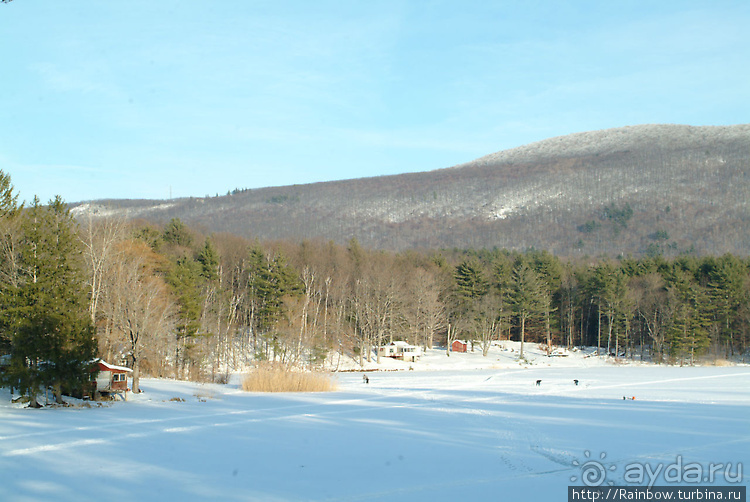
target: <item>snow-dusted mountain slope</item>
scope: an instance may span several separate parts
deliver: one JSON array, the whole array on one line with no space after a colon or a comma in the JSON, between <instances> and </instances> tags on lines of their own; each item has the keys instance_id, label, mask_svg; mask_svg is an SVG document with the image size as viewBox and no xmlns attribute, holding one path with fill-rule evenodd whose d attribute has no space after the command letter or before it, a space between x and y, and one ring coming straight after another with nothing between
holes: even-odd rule
<instances>
[{"instance_id":1,"label":"snow-dusted mountain slope","mask_svg":"<svg viewBox=\"0 0 750 502\"><path fill-rule=\"evenodd\" d=\"M503 247L512 249L541 248L563 255L674 253L686 252L750 254L750 215L747 204L750 193L750 125L718 127L696 127L677 125L641 125L559 137L492 154L459 166L422 173L242 191L228 196L160 201L98 201L77 206L78 215L92 210L97 214L121 214L162 222L175 217L213 231L231 232L261 239L321 239L345 242L354 237L367 246L400 250L418 247ZM619 212L631 212L624 223L611 216Z\"/></svg>"}]
</instances>

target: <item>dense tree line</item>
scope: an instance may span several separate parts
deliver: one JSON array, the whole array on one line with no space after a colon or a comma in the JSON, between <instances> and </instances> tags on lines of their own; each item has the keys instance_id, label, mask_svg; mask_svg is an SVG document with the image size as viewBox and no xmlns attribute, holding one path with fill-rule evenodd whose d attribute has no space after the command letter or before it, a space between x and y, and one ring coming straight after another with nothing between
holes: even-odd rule
<instances>
[{"instance_id":1,"label":"dense tree line","mask_svg":"<svg viewBox=\"0 0 750 502\"><path fill-rule=\"evenodd\" d=\"M84 222L80 232L103 251L114 226L121 228L109 262L103 286L103 306L95 317L102 354L109 358L125 357L137 368L141 364L148 373L183 378L216 377L230 368L240 368L259 360L276 360L305 366L326 364L334 368L342 356L353 356L362 362L378 358L376 347L394 340L405 340L424 347L447 346L448 337L466 339L485 354L495 340L512 339L548 346L597 346L601 354L671 363L691 363L700 358L729 358L746 353L750 323L750 261L733 256L711 257L682 256L674 259L652 256L643 258L562 260L545 251L459 250L390 252L368 250L352 240L345 246L323 241L258 243L229 234L202 235L175 219L161 228L144 222L127 225L101 221ZM127 288L141 288L138 296Z\"/></svg>"},{"instance_id":2,"label":"dense tree line","mask_svg":"<svg viewBox=\"0 0 750 502\"><path fill-rule=\"evenodd\" d=\"M366 249L353 239L345 246L329 242L256 242L229 234L205 235L175 219L160 227L146 222L81 217L75 222L60 198L43 207L36 199L28 208L19 205L6 174L0 178L0 222L2 232L0 354L11 355L4 382L32 395L38 388L53 388L56 395L84 384L88 365L96 355L134 368L133 389L138 390L140 373L181 378L219 378L259 360L275 360L302 366L325 365L334 370L343 356L354 356L362 363L379 357L376 347L399 339L428 348L449 346L452 339L462 338L486 355L493 341L511 339L544 346L597 346L601 354L671 363L691 363L701 358L729 358L747 353L750 322L750 260L734 256L561 259L545 251L461 250L387 252Z\"/></svg>"}]
</instances>

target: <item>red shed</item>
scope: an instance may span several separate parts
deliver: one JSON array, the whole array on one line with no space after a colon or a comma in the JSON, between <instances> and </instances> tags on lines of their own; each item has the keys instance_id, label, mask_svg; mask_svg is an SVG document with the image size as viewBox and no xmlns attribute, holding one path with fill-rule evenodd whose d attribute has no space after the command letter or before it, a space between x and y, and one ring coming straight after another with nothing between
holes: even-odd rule
<instances>
[{"instance_id":1,"label":"red shed","mask_svg":"<svg viewBox=\"0 0 750 502\"><path fill-rule=\"evenodd\" d=\"M467 352L467 343L463 341L459 340L454 340L451 346L451 350L454 352L460 352L464 353Z\"/></svg>"},{"instance_id":2,"label":"red shed","mask_svg":"<svg viewBox=\"0 0 750 502\"><path fill-rule=\"evenodd\" d=\"M124 392L128 390L127 374L133 371L129 368L121 366L112 365L100 359L96 361L97 366L96 371L97 371L95 379L96 383L96 391L101 393Z\"/></svg>"}]
</instances>

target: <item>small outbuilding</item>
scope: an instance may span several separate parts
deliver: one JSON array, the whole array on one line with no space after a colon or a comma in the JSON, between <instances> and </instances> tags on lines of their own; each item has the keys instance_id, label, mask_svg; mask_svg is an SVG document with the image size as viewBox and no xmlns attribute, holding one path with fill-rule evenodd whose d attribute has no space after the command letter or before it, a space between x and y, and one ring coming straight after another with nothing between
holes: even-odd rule
<instances>
[{"instance_id":1,"label":"small outbuilding","mask_svg":"<svg viewBox=\"0 0 750 502\"><path fill-rule=\"evenodd\" d=\"M467 348L468 346L467 342L460 340L456 340L452 342L451 347L452 352L458 352L463 353L467 352Z\"/></svg>"},{"instance_id":2,"label":"small outbuilding","mask_svg":"<svg viewBox=\"0 0 750 502\"><path fill-rule=\"evenodd\" d=\"M122 366L118 366L110 364L100 359L96 360L96 367L94 371L95 376L94 379L96 385L95 390L98 393L111 393L126 392L128 389L128 373L132 373L132 369Z\"/></svg>"}]
</instances>

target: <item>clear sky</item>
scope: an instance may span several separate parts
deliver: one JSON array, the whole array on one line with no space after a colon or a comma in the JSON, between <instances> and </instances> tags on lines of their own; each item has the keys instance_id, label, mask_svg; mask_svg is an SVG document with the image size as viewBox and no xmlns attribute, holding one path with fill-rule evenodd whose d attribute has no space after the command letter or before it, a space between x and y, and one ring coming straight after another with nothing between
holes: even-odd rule
<instances>
[{"instance_id":1,"label":"clear sky","mask_svg":"<svg viewBox=\"0 0 750 502\"><path fill-rule=\"evenodd\" d=\"M224 194L230 190L432 170L466 162L490 153L563 134L643 123L722 125L750 123L750 2L713 0L438 1L130 0L15 0L0 5L0 169L9 174L22 199L62 197L69 202L105 198L164 198Z\"/></svg>"}]
</instances>

